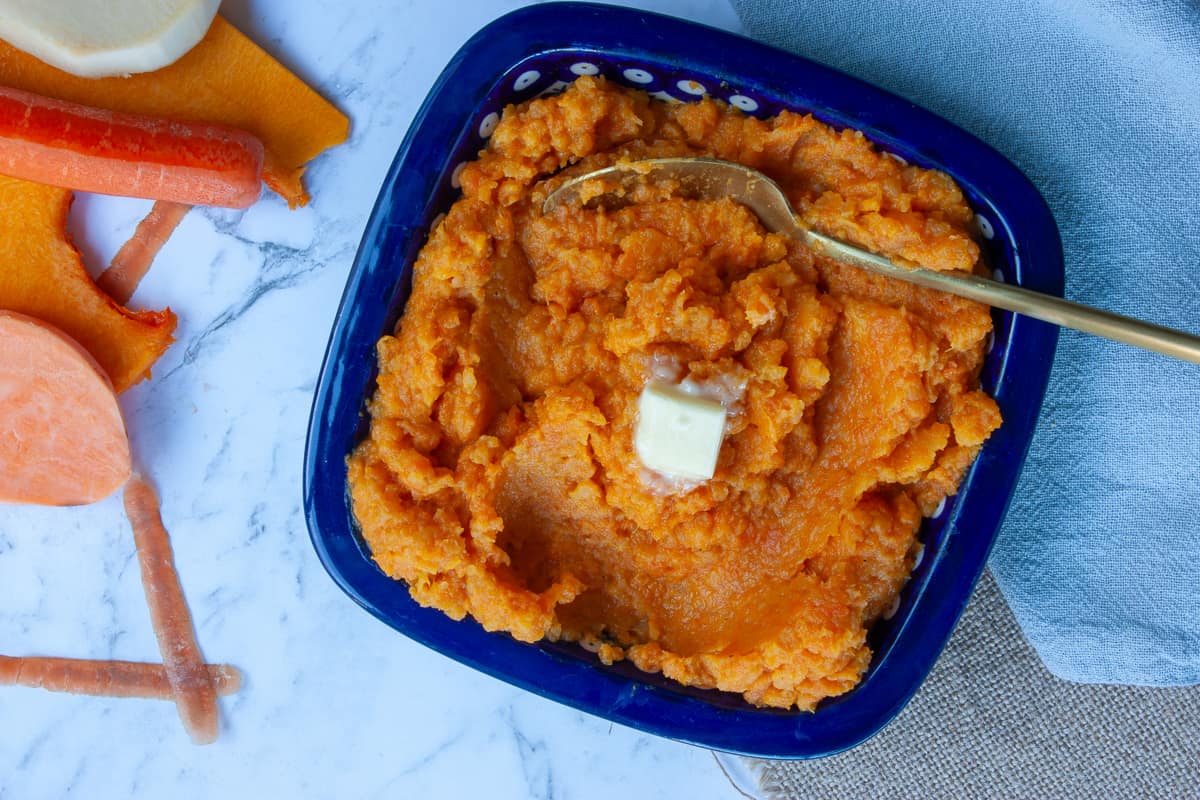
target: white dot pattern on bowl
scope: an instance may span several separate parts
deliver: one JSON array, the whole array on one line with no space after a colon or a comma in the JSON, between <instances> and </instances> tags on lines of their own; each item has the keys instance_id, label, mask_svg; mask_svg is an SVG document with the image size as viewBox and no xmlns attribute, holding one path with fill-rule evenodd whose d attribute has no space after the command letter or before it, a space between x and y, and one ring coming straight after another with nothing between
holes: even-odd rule
<instances>
[{"instance_id":1,"label":"white dot pattern on bowl","mask_svg":"<svg viewBox=\"0 0 1200 800\"><path fill-rule=\"evenodd\" d=\"M936 518L940 517L943 513L946 507L946 499L947 498L943 497L931 515L930 514L931 518Z\"/></svg>"},{"instance_id":2,"label":"white dot pattern on bowl","mask_svg":"<svg viewBox=\"0 0 1200 800\"><path fill-rule=\"evenodd\" d=\"M707 90L705 86L694 80L688 79L684 79L677 82L677 88L684 93L694 96L701 96L707 94Z\"/></svg>"},{"instance_id":3,"label":"white dot pattern on bowl","mask_svg":"<svg viewBox=\"0 0 1200 800\"><path fill-rule=\"evenodd\" d=\"M642 85L648 84L653 82L654 76L649 72L645 70L636 68L630 68L624 70L622 74L624 78L632 83Z\"/></svg>"},{"instance_id":4,"label":"white dot pattern on bowl","mask_svg":"<svg viewBox=\"0 0 1200 800\"><path fill-rule=\"evenodd\" d=\"M479 135L483 138L489 138L495 130L500 120L500 116L498 112L490 112L481 122L479 128Z\"/></svg>"},{"instance_id":5,"label":"white dot pattern on bowl","mask_svg":"<svg viewBox=\"0 0 1200 800\"><path fill-rule=\"evenodd\" d=\"M981 215L976 215L976 220L980 231L984 238L991 241L994 238L995 232L990 220Z\"/></svg>"},{"instance_id":6,"label":"white dot pattern on bowl","mask_svg":"<svg viewBox=\"0 0 1200 800\"><path fill-rule=\"evenodd\" d=\"M888 608L882 615L883 620L889 620L893 618L899 609L901 598L899 594L895 596L895 597Z\"/></svg>"},{"instance_id":7,"label":"white dot pattern on bowl","mask_svg":"<svg viewBox=\"0 0 1200 800\"><path fill-rule=\"evenodd\" d=\"M513 85L514 91L524 91L534 84L541 76L540 70L528 70L519 75Z\"/></svg>"},{"instance_id":8,"label":"white dot pattern on bowl","mask_svg":"<svg viewBox=\"0 0 1200 800\"><path fill-rule=\"evenodd\" d=\"M993 279L999 282L1005 282L1005 277L1004 273L1000 268L996 268L993 272Z\"/></svg>"},{"instance_id":9,"label":"white dot pattern on bowl","mask_svg":"<svg viewBox=\"0 0 1200 800\"><path fill-rule=\"evenodd\" d=\"M564 81L558 80L551 84L538 95L540 98L559 93L566 89L570 84Z\"/></svg>"},{"instance_id":10,"label":"white dot pattern on bowl","mask_svg":"<svg viewBox=\"0 0 1200 800\"><path fill-rule=\"evenodd\" d=\"M683 102L666 91L659 91L650 93L652 97L654 97L665 102L674 103L678 103Z\"/></svg>"},{"instance_id":11,"label":"white dot pattern on bowl","mask_svg":"<svg viewBox=\"0 0 1200 800\"><path fill-rule=\"evenodd\" d=\"M745 95L736 94L728 98L730 105L746 113L752 113L758 109L759 105L757 101Z\"/></svg>"},{"instance_id":12,"label":"white dot pattern on bowl","mask_svg":"<svg viewBox=\"0 0 1200 800\"><path fill-rule=\"evenodd\" d=\"M570 66L570 71L577 76L593 76L600 73L600 68L595 64L588 62L578 62Z\"/></svg>"},{"instance_id":13,"label":"white dot pattern on bowl","mask_svg":"<svg viewBox=\"0 0 1200 800\"><path fill-rule=\"evenodd\" d=\"M461 175L467 164L467 162L460 162L454 169L451 174L451 186L456 189L461 188Z\"/></svg>"}]
</instances>

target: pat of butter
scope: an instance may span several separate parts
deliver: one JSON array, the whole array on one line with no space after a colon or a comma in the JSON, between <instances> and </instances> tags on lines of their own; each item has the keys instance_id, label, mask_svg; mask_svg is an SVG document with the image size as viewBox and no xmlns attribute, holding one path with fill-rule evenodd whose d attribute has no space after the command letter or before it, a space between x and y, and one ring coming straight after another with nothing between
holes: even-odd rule
<instances>
[{"instance_id":1,"label":"pat of butter","mask_svg":"<svg viewBox=\"0 0 1200 800\"><path fill-rule=\"evenodd\" d=\"M634 448L645 467L664 475L694 480L707 480L713 477L725 430L726 410L719 402L686 393L674 385L650 382L642 392L639 402L639 415L634 438Z\"/></svg>"}]
</instances>

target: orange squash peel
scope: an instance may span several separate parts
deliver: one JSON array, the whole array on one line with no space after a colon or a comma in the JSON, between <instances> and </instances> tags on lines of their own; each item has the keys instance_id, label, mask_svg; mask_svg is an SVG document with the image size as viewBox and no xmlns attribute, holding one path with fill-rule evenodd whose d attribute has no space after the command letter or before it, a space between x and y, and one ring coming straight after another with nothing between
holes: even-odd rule
<instances>
[{"instance_id":1,"label":"orange squash peel","mask_svg":"<svg viewBox=\"0 0 1200 800\"><path fill-rule=\"evenodd\" d=\"M0 176L0 275L0 309L20 312L54 325L83 346L107 373L117 393L149 376L150 367L172 342L177 317L168 309L163 311L132 311L118 304L98 288L85 269L79 254L68 238L65 226L73 196L72 191Z\"/></svg>"}]
</instances>

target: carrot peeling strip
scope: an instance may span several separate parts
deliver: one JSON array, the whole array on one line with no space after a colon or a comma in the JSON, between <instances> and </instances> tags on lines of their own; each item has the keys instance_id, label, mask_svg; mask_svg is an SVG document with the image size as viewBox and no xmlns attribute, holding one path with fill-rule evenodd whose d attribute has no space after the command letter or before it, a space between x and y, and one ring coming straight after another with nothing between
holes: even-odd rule
<instances>
[{"instance_id":1,"label":"carrot peeling strip","mask_svg":"<svg viewBox=\"0 0 1200 800\"><path fill-rule=\"evenodd\" d=\"M149 270L158 253L190 209L190 205L165 201L157 201L149 213L138 225L133 236L123 245L114 257L110 265L96 280L98 287L121 305L127 304L140 282Z\"/></svg>"},{"instance_id":2,"label":"carrot peeling strip","mask_svg":"<svg viewBox=\"0 0 1200 800\"><path fill-rule=\"evenodd\" d=\"M18 89L0 86L0 174L75 190L203 205L246 208L260 197L264 147L251 133L219 124L185 122L164 118L130 114L69 102Z\"/></svg>"},{"instance_id":3,"label":"carrot peeling strip","mask_svg":"<svg viewBox=\"0 0 1200 800\"><path fill-rule=\"evenodd\" d=\"M196 640L192 619L175 569L169 536L162 523L158 498L153 489L144 479L135 474L125 488L124 505L133 530L147 601L167 676L184 726L196 744L207 744L216 740L218 729L216 694Z\"/></svg>"},{"instance_id":4,"label":"carrot peeling strip","mask_svg":"<svg viewBox=\"0 0 1200 800\"><path fill-rule=\"evenodd\" d=\"M0 685L21 686L43 689L49 691L111 697L174 700L174 693L163 665L139 662L72 659L48 657L20 657L0 656ZM225 696L238 692L241 685L240 671L229 665L211 665L206 665L206 672L218 695Z\"/></svg>"}]
</instances>

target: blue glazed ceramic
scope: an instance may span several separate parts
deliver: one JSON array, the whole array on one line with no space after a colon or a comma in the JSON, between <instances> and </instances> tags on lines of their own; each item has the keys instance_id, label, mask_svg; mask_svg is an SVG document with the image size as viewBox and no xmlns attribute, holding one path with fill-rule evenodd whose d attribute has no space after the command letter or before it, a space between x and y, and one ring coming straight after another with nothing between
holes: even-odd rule
<instances>
[{"instance_id":1,"label":"blue glazed ceramic","mask_svg":"<svg viewBox=\"0 0 1200 800\"><path fill-rule=\"evenodd\" d=\"M409 291L412 264L432 224L457 196L457 168L483 148L505 105L560 90L577 75L595 74L675 100L690 101L708 93L755 115L769 116L783 109L812 113L833 126L859 128L880 147L914 164L938 168L954 177L984 222L986 256L1002 279L1059 296L1063 287L1061 244L1051 213L1033 186L1002 156L964 131L907 101L803 58L693 23L637 11L580 3L549 3L513 12L482 29L455 56L431 90L395 158L370 219L338 312L316 392L306 450L304 503L314 548L333 579L360 605L396 630L460 662L530 691L632 728L725 751L772 758L807 758L836 753L866 740L896 715L926 677L969 599L1008 505L1037 419L1055 348L1057 328L1009 313L996 313L995 341L981 378L1002 409L1005 423L989 440L955 498L921 530L926 550L893 615L870 632L874 658L860 686L808 713L755 709L735 695L683 687L625 664L604 667L590 654L570 644L528 645L416 605L404 585L385 576L369 558L351 515L346 487L346 457L366 431L365 403L374 390L376 340L396 324Z\"/></svg>"}]
</instances>

